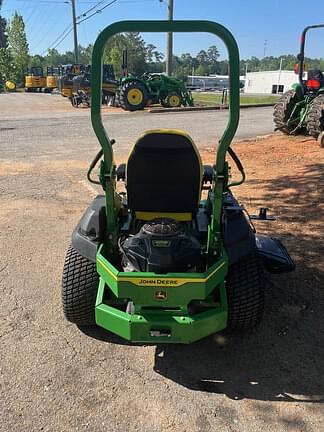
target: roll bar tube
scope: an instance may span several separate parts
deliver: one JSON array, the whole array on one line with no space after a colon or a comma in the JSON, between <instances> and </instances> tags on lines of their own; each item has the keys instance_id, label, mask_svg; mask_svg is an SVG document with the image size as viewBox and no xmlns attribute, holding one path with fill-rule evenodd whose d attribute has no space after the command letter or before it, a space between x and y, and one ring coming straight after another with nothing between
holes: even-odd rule
<instances>
[{"instance_id":1,"label":"roll bar tube","mask_svg":"<svg viewBox=\"0 0 324 432\"><path fill-rule=\"evenodd\" d=\"M306 36L307 32L311 29L324 28L324 24L319 24L315 25L307 26L303 31L301 36L301 40L300 53L298 54L299 66L299 72L298 70L299 78L299 82L302 87L303 87L303 76L304 68L305 48Z\"/></svg>"},{"instance_id":2,"label":"roll bar tube","mask_svg":"<svg viewBox=\"0 0 324 432\"><path fill-rule=\"evenodd\" d=\"M115 34L127 32L182 32L186 33L199 32L205 32L213 34L220 38L224 43L227 48L229 56L229 70L230 92L229 117L227 126L219 142L216 159L216 168L217 174L222 174L224 171L226 153L236 132L239 121L240 90L239 71L239 53L237 44L233 36L230 31L220 24L209 21L189 21L125 21L117 22L105 28L99 35L95 43L92 56L92 77L91 92L92 96L91 111L91 119L93 128L103 150L104 156L104 161L107 172L111 172L112 167L113 155L111 141L108 136L102 123L101 108L102 82L102 59L106 42Z\"/></svg>"}]
</instances>

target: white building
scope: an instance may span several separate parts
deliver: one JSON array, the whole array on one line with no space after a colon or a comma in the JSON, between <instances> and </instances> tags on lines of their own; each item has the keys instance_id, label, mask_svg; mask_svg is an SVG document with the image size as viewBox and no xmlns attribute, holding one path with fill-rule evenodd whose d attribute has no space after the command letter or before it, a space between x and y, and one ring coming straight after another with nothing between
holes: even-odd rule
<instances>
[{"instance_id":1,"label":"white building","mask_svg":"<svg viewBox=\"0 0 324 432\"><path fill-rule=\"evenodd\" d=\"M252 72L247 73L245 83L244 93L265 94L272 94L283 93L289 90L293 84L298 82L298 75L296 75L294 71L283 70L279 71L274 71Z\"/></svg>"},{"instance_id":2,"label":"white building","mask_svg":"<svg viewBox=\"0 0 324 432\"><path fill-rule=\"evenodd\" d=\"M224 89L229 88L229 79L228 75L213 75L205 76L189 75L187 78L187 87L199 88L203 90L220 90ZM240 79L243 84L245 79L245 78L243 75Z\"/></svg>"}]
</instances>

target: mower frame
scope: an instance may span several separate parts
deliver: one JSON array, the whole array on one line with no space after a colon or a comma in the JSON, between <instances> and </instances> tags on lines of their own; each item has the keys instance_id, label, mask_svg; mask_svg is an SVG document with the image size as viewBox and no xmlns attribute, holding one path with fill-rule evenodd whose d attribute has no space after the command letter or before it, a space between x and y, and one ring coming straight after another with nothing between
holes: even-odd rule
<instances>
[{"instance_id":1,"label":"mower frame","mask_svg":"<svg viewBox=\"0 0 324 432\"><path fill-rule=\"evenodd\" d=\"M225 280L228 269L228 257L223 243L221 222L224 192L228 187L228 167L225 157L239 124L239 51L233 35L222 25L208 21L123 21L112 24L102 31L95 42L92 59L92 94L91 115L92 125L103 151L103 160L100 167L100 182L105 192L106 228L104 241L97 250L96 263L100 278L95 311L97 324L133 342L172 342L189 343L225 328L227 324L227 300L225 286ZM118 257L118 211L115 198L116 167L113 161L112 143L102 123L101 108L102 80L102 59L105 45L108 39L114 35L122 32L208 32L220 38L226 46L229 54L231 95L229 105L229 117L227 126L216 149L216 159L213 167L212 198L212 205L210 223L208 227L207 254L208 267L206 273L179 273L158 275L154 273L134 272L119 272L114 265ZM104 301L106 289L113 293L115 302L133 301L135 308L132 314L125 312L122 307L111 306ZM204 302L207 298L211 308L199 313L189 314L188 305L192 300ZM218 289L218 298L213 304L209 294Z\"/></svg>"}]
</instances>

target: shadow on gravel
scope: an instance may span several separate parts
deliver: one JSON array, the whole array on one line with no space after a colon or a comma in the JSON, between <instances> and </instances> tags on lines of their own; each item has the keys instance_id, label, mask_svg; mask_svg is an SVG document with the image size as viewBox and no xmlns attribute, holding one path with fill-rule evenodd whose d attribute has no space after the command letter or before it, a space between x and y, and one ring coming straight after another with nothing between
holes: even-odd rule
<instances>
[{"instance_id":1,"label":"shadow on gravel","mask_svg":"<svg viewBox=\"0 0 324 432\"><path fill-rule=\"evenodd\" d=\"M323 206L324 172L324 164L313 164L308 166L296 176L285 176L272 180L251 180L265 193L257 200L272 208L277 203L280 216L279 220L285 223L276 234L276 224L272 225L273 234L283 240L296 262L296 271L288 275L269 276L266 291L266 298L264 320L259 328L248 334L237 336L219 334L189 346L158 346L156 350L154 370L158 373L192 390L224 394L237 401L244 398L268 401L303 402L324 402L324 280L323 260L324 254L323 230L324 210Z\"/></svg>"},{"instance_id":2,"label":"shadow on gravel","mask_svg":"<svg viewBox=\"0 0 324 432\"><path fill-rule=\"evenodd\" d=\"M100 341L117 345L132 345L132 346L136 345L136 344L131 343L114 334L109 332L102 328L97 326L80 326L78 327L81 332L87 336Z\"/></svg>"}]
</instances>

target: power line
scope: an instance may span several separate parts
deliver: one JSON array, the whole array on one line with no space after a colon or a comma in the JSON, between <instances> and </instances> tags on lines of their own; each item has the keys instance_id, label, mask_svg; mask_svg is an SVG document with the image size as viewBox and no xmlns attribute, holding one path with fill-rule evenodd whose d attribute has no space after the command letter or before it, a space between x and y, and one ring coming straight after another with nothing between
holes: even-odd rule
<instances>
[{"instance_id":1,"label":"power line","mask_svg":"<svg viewBox=\"0 0 324 432\"><path fill-rule=\"evenodd\" d=\"M52 48L52 49L56 49L66 38L72 31L73 29L72 27L67 34L53 47Z\"/></svg>"},{"instance_id":2,"label":"power line","mask_svg":"<svg viewBox=\"0 0 324 432\"><path fill-rule=\"evenodd\" d=\"M44 19L44 15L42 9L38 9L38 14L34 16L33 20L29 23L26 22L26 30L28 27L28 36L29 40L35 41L37 47L42 43L43 39L44 30L50 28L49 21L52 19L54 10L56 9L56 5L49 5L47 9L46 17ZM33 47L35 50L35 46L33 43Z\"/></svg>"},{"instance_id":3,"label":"power line","mask_svg":"<svg viewBox=\"0 0 324 432\"><path fill-rule=\"evenodd\" d=\"M49 47L40 54L43 55L50 49L54 49L58 47L66 38L72 31L73 29L72 25L70 24L55 40L53 43L51 43ZM99 13L106 8L117 1L118 0L112 0L112 1L100 9L96 10L94 13L87 17L87 16L83 19L77 22L76 23L76 24L80 24L85 21L89 19L97 13ZM97 2L96 6L83 13L79 18L82 16L86 15L91 10L92 10L97 7L105 1L108 1L106 0L102 0L98 2Z\"/></svg>"},{"instance_id":4,"label":"power line","mask_svg":"<svg viewBox=\"0 0 324 432\"><path fill-rule=\"evenodd\" d=\"M34 8L31 10L29 16L28 14L28 18L27 16L25 20L25 25L27 25L31 18L37 10L37 5L33 5L32 7Z\"/></svg>"},{"instance_id":5,"label":"power line","mask_svg":"<svg viewBox=\"0 0 324 432\"><path fill-rule=\"evenodd\" d=\"M30 2L40 3L47 4L53 3L58 4L63 4L67 2L64 0L27 0ZM80 4L92 4L97 3L97 0L95 1L83 1L77 2ZM27 1L25 0L15 0L18 1Z\"/></svg>"},{"instance_id":6,"label":"power line","mask_svg":"<svg viewBox=\"0 0 324 432\"><path fill-rule=\"evenodd\" d=\"M100 13L109 6L118 1L116 0L112 0L112 1L100 9L96 10L94 13L87 17L86 17L83 19L77 22L77 24L79 24L89 19L98 13Z\"/></svg>"},{"instance_id":7,"label":"power line","mask_svg":"<svg viewBox=\"0 0 324 432\"><path fill-rule=\"evenodd\" d=\"M90 12L98 7L98 6L108 0L102 0L98 2L97 3L97 4L81 14L81 15L77 17L78 19L82 17L87 15Z\"/></svg>"},{"instance_id":8,"label":"power line","mask_svg":"<svg viewBox=\"0 0 324 432\"><path fill-rule=\"evenodd\" d=\"M54 42L52 42L48 48L41 53L41 55L44 55L50 48L54 49L64 40L67 35L71 33L72 29L72 25L70 23L61 34L56 38ZM55 47L54 45L63 37L63 38ZM67 32L69 33L66 33Z\"/></svg>"},{"instance_id":9,"label":"power line","mask_svg":"<svg viewBox=\"0 0 324 432\"><path fill-rule=\"evenodd\" d=\"M77 26L91 18L98 13L101 13L105 9L111 5L117 2L117 0L111 0L110 2L99 9L96 8L108 0L102 0L98 2L94 6L90 8L77 17L77 20L84 17L84 18L76 22ZM40 54L43 55L50 49L54 49L61 44L72 31L73 29L71 23L55 40L48 48ZM156 1L154 0L131 0L133 1L127 0L121 0L120 3L133 3L147 1ZM39 0L45 3L66 3L63 1L61 2L53 0ZM91 15L87 16L87 14L94 10L95 10ZM84 3L94 3L92 2L81 2ZM29 0L32 1L39 1L37 0Z\"/></svg>"}]
</instances>

